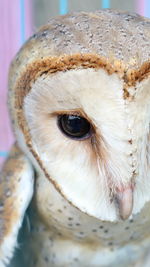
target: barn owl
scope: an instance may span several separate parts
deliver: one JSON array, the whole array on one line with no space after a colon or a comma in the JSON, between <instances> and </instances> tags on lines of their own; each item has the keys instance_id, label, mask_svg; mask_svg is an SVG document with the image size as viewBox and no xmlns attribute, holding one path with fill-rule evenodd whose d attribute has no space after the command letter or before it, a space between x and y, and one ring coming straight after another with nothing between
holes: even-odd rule
<instances>
[{"instance_id":1,"label":"barn owl","mask_svg":"<svg viewBox=\"0 0 150 267\"><path fill-rule=\"evenodd\" d=\"M50 19L49 23L41 28L27 41L16 56L11 65L9 77L9 92L8 99L11 118L16 140L2 169L0 181L0 267L9 266L13 267L28 266L44 267L55 266L81 267L102 266L108 267L139 266L149 266L150 238L150 159L149 136L150 110L150 51L149 47L150 33L150 20L135 14L112 10L103 10L92 13L79 12Z\"/></svg>"}]
</instances>

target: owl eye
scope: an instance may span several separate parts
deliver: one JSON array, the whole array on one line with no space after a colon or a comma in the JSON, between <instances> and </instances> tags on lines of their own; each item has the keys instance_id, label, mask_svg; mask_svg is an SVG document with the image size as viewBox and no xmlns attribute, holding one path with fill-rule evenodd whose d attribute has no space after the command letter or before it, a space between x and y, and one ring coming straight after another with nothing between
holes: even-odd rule
<instances>
[{"instance_id":1,"label":"owl eye","mask_svg":"<svg viewBox=\"0 0 150 267\"><path fill-rule=\"evenodd\" d=\"M61 131L67 136L74 139L81 140L86 139L91 136L91 125L85 118L75 115L62 115L58 117L58 125Z\"/></svg>"}]
</instances>

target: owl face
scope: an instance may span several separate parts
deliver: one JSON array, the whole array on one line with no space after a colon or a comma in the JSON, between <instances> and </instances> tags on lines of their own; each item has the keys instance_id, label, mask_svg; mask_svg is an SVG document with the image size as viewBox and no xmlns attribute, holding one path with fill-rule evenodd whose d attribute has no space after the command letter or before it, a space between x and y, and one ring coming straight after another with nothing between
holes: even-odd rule
<instances>
[{"instance_id":1,"label":"owl face","mask_svg":"<svg viewBox=\"0 0 150 267\"><path fill-rule=\"evenodd\" d=\"M77 13L53 19L27 42L15 59L10 70L10 108L14 123L15 132L20 146L31 159L39 172L43 172L48 179L67 200L81 211L102 220L113 221L127 218L131 215L139 212L146 202L150 200L149 160L149 145L150 83L149 72L150 68L149 57L149 21L134 14L128 14L110 10L104 10L93 13ZM109 33L111 24L113 29L115 34ZM44 194L49 194L47 189Z\"/></svg>"},{"instance_id":2,"label":"owl face","mask_svg":"<svg viewBox=\"0 0 150 267\"><path fill-rule=\"evenodd\" d=\"M145 200L142 193L143 189L149 198L148 189L150 185L149 178L149 171L145 173L144 165L148 171L147 158L147 154L149 123L149 85L148 81L138 86L139 94L135 102L125 101L123 95L123 81L115 74L110 75L105 71L101 69L97 70L88 68L90 69L80 69L57 73L52 75L43 75L35 81L29 94L25 97L24 104L24 112L25 116L33 142L33 146L49 176L60 192L75 206L84 212L100 219L113 221L120 217L124 219L129 216L132 212L136 213L142 206Z\"/></svg>"}]
</instances>

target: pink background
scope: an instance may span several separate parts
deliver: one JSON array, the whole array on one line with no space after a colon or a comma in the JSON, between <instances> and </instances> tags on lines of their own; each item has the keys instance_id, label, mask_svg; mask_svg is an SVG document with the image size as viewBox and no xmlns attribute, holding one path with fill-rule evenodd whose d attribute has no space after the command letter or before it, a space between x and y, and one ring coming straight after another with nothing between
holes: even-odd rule
<instances>
[{"instance_id":1,"label":"pink background","mask_svg":"<svg viewBox=\"0 0 150 267\"><path fill-rule=\"evenodd\" d=\"M8 116L7 107L6 102L7 104L7 83L8 71L10 63L12 59L22 44L24 40L30 36L32 32L31 9L31 0L27 0L23 1L17 0L9 1L11 0L2 0L0 3L0 21L1 19L0 28L0 34L1 38L0 47L0 165L5 157L5 155L13 142L13 137Z\"/></svg>"}]
</instances>

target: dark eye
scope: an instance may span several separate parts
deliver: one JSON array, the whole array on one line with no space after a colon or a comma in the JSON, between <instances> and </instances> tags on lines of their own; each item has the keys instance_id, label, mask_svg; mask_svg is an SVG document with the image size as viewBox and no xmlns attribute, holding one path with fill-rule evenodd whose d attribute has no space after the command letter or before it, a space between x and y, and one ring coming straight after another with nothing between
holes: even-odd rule
<instances>
[{"instance_id":1,"label":"dark eye","mask_svg":"<svg viewBox=\"0 0 150 267\"><path fill-rule=\"evenodd\" d=\"M79 140L88 138L91 134L91 128L92 128L90 123L84 118L76 115L62 115L58 117L58 123L59 127L64 134L71 138Z\"/></svg>"}]
</instances>

